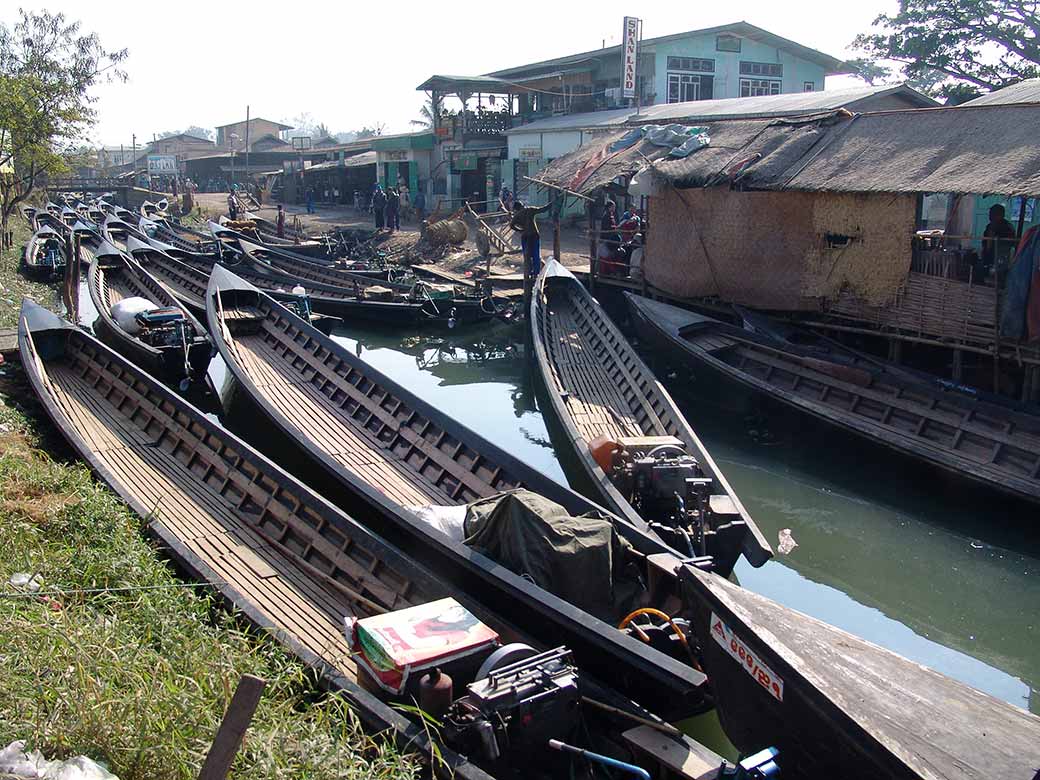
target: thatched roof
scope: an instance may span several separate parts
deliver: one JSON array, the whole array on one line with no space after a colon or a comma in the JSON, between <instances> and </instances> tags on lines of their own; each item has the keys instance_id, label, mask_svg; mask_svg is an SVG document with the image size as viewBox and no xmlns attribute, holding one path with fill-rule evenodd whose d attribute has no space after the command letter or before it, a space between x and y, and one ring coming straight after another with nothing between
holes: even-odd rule
<instances>
[{"instance_id":1,"label":"thatched roof","mask_svg":"<svg viewBox=\"0 0 1040 780\"><path fill-rule=\"evenodd\" d=\"M1040 196L1040 147L1035 140L1035 128L1040 126L1040 104L926 109L855 115L840 111L799 118L705 122L712 144L680 160L666 158L667 151L643 141L631 149L601 161L593 160L603 147L624 135L619 130L552 162L539 178L586 194L621 176L631 176L653 163L653 178L681 188L728 184L749 189L854 192L942 192ZM575 175L590 161L599 166L576 187Z\"/></svg>"}]
</instances>

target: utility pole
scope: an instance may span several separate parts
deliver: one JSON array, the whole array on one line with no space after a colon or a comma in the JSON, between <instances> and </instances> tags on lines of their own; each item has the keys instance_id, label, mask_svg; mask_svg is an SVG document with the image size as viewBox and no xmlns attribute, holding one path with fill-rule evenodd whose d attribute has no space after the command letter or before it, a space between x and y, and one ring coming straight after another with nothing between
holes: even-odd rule
<instances>
[{"instance_id":1,"label":"utility pole","mask_svg":"<svg viewBox=\"0 0 1040 780\"><path fill-rule=\"evenodd\" d=\"M247 191L248 193L249 181L249 163L250 141L250 108L247 104L245 136L245 178Z\"/></svg>"},{"instance_id":2,"label":"utility pole","mask_svg":"<svg viewBox=\"0 0 1040 780\"><path fill-rule=\"evenodd\" d=\"M131 164L132 178L132 182L136 187L136 136L134 133L132 136L132 160Z\"/></svg>"}]
</instances>

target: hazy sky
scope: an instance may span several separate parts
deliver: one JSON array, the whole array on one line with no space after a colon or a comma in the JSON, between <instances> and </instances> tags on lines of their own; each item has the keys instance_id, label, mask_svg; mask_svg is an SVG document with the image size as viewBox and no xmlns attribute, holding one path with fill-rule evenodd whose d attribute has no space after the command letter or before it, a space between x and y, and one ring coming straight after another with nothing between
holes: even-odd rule
<instances>
[{"instance_id":1,"label":"hazy sky","mask_svg":"<svg viewBox=\"0 0 1040 780\"><path fill-rule=\"evenodd\" d=\"M408 132L424 96L414 88L432 74L471 75L582 51L618 43L625 13L642 17L646 38L743 20L837 57L849 55L848 45L857 33L868 29L873 18L896 3L873 0L857 3L811 0L782 3L748 0L730 9L725 5L619 2L578 3L542 0L443 3L373 2L253 3L183 0L160 4L111 2L16 2L4 2L0 20L11 25L19 7L63 12L99 35L107 49L129 48L128 81L97 88L99 120L90 140L111 145L151 139L152 134L197 125L210 128L244 119L247 103L253 115L282 122L306 112L338 133L384 121L388 132ZM829 88L849 83L847 76L827 80Z\"/></svg>"}]
</instances>

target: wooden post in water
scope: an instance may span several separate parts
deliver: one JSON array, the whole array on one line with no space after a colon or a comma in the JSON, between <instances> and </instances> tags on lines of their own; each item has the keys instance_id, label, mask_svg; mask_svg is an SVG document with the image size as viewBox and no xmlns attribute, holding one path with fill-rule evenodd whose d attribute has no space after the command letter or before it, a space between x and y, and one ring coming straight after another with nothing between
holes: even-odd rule
<instances>
[{"instance_id":1,"label":"wooden post in water","mask_svg":"<svg viewBox=\"0 0 1040 780\"><path fill-rule=\"evenodd\" d=\"M63 283L62 295L68 318L72 322L78 324L79 320L78 312L79 306L79 286L81 269L80 252L81 244L79 235L71 231L66 241L66 262Z\"/></svg>"},{"instance_id":2,"label":"wooden post in water","mask_svg":"<svg viewBox=\"0 0 1040 780\"><path fill-rule=\"evenodd\" d=\"M236 689L199 775L199 780L225 780L258 704L267 681L251 675L243 675Z\"/></svg>"}]
</instances>

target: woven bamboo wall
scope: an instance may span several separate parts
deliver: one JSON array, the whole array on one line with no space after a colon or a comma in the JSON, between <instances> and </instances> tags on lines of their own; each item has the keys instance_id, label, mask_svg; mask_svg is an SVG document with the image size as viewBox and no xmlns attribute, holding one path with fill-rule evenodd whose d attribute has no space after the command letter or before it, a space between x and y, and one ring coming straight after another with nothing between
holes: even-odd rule
<instances>
[{"instance_id":1,"label":"woven bamboo wall","mask_svg":"<svg viewBox=\"0 0 1040 780\"><path fill-rule=\"evenodd\" d=\"M778 192L741 192L723 188L672 190L651 200L651 220L644 271L649 284L663 291L681 297L719 296L722 300L761 308L784 310L818 310L844 290L871 304L882 305L894 299L908 276L911 258L911 238L915 225L915 196L910 195ZM827 234L849 236L852 240L842 246L831 246Z\"/></svg>"}]
</instances>

